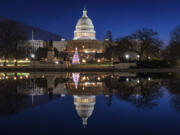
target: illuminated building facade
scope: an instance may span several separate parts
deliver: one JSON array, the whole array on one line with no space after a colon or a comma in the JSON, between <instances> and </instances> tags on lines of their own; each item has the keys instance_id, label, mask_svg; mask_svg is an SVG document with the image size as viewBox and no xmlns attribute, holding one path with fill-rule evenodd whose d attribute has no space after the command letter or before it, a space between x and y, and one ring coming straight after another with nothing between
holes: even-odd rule
<instances>
[{"instance_id":1,"label":"illuminated building facade","mask_svg":"<svg viewBox=\"0 0 180 135\"><path fill-rule=\"evenodd\" d=\"M42 40L27 40L25 41L21 42L23 41L18 42L18 46L17 47L18 49L23 48L25 48L27 54L31 54L34 53L32 54L36 53L37 49L39 48L43 48L46 44L46 42Z\"/></svg>"},{"instance_id":2,"label":"illuminated building facade","mask_svg":"<svg viewBox=\"0 0 180 135\"><path fill-rule=\"evenodd\" d=\"M78 20L76 27L76 30L74 32L74 40L95 40L96 38L96 33L94 29L94 26L91 19L87 16L87 10L85 9L84 8L83 13L82 17Z\"/></svg>"},{"instance_id":3,"label":"illuminated building facade","mask_svg":"<svg viewBox=\"0 0 180 135\"><path fill-rule=\"evenodd\" d=\"M65 41L67 40L63 39L60 41L52 41L52 47L57 49L60 52L67 52L71 61L73 59L73 55L76 49L77 48L80 59L80 63L85 63L89 61L96 61L95 56L95 54L99 54L104 52L105 48L105 46L102 41L96 40L96 33L92 20L88 17L86 8L85 10L84 8L82 17L78 20L76 25L75 27L73 40ZM20 43L18 43L18 48L26 48L27 52L27 54L35 54L38 48L48 47L48 43L47 41L39 40L34 40L34 34L32 30L32 40L28 40L24 42Z\"/></svg>"},{"instance_id":4,"label":"illuminated building facade","mask_svg":"<svg viewBox=\"0 0 180 135\"><path fill-rule=\"evenodd\" d=\"M84 128L87 124L87 121L90 116L92 115L94 108L94 106L96 102L96 96L74 96L74 102L76 109L77 112L80 117L82 118Z\"/></svg>"},{"instance_id":5,"label":"illuminated building facade","mask_svg":"<svg viewBox=\"0 0 180 135\"><path fill-rule=\"evenodd\" d=\"M32 30L32 39L30 40L23 41L19 41L17 47L19 49L24 48L26 52L27 55L35 54L38 48L42 48L46 46L46 42L43 40L35 40L34 37L34 33Z\"/></svg>"},{"instance_id":6,"label":"illuminated building facade","mask_svg":"<svg viewBox=\"0 0 180 135\"><path fill-rule=\"evenodd\" d=\"M74 36L73 40L67 41L68 42L66 50L68 53L71 59L72 59L72 55L73 55L76 49L77 48L80 55L80 62L85 61L90 61L95 60L95 54L98 53L103 53L105 49L103 43L100 41L96 40L96 31L94 30L94 26L92 21L87 15L87 10L85 9L84 8L82 17L78 20L76 27L75 26Z\"/></svg>"}]
</instances>

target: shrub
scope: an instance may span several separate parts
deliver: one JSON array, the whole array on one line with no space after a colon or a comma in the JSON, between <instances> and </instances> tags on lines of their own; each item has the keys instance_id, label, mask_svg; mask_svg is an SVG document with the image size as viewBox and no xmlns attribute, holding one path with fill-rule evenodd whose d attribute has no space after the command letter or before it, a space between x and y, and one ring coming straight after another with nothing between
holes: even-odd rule
<instances>
[{"instance_id":1,"label":"shrub","mask_svg":"<svg viewBox=\"0 0 180 135\"><path fill-rule=\"evenodd\" d=\"M177 65L175 61L171 60L152 60L150 61L145 61L137 62L137 67L142 68L167 68L176 67L176 65Z\"/></svg>"}]
</instances>

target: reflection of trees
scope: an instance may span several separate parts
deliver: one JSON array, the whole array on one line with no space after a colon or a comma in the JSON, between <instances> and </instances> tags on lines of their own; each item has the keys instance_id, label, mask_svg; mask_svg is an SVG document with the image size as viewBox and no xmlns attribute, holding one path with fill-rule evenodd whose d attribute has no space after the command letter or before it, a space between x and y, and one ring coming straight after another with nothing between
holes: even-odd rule
<instances>
[{"instance_id":1,"label":"reflection of trees","mask_svg":"<svg viewBox=\"0 0 180 135\"><path fill-rule=\"evenodd\" d=\"M17 85L23 85L23 82L21 81L5 80L1 81L0 82L0 86L1 84L0 91L0 114L11 114L16 112L23 103L23 100L27 97L22 94L18 94L17 91Z\"/></svg>"},{"instance_id":2,"label":"reflection of trees","mask_svg":"<svg viewBox=\"0 0 180 135\"><path fill-rule=\"evenodd\" d=\"M164 82L164 83L168 90L171 95L171 98L170 103L173 108L177 111L180 112L180 79L170 79L165 81Z\"/></svg>"},{"instance_id":3,"label":"reflection of trees","mask_svg":"<svg viewBox=\"0 0 180 135\"><path fill-rule=\"evenodd\" d=\"M159 104L157 102L162 95L162 90L160 89L161 85L160 86L159 81L149 81L145 79L141 79L138 84L137 81L138 80L132 80L128 82L126 82L124 78L120 79L110 77L106 78L106 85L110 91L111 92L115 93L116 96L120 99L124 100L133 104L136 105L137 108L147 109L151 109Z\"/></svg>"},{"instance_id":4,"label":"reflection of trees","mask_svg":"<svg viewBox=\"0 0 180 135\"><path fill-rule=\"evenodd\" d=\"M47 88L47 82L46 78L37 78L35 79L35 83L36 83L38 87L43 88Z\"/></svg>"},{"instance_id":5,"label":"reflection of trees","mask_svg":"<svg viewBox=\"0 0 180 135\"><path fill-rule=\"evenodd\" d=\"M109 105L109 108L112 104L112 99L113 95L112 94L108 94L110 95L105 96L105 99L108 107Z\"/></svg>"},{"instance_id":6,"label":"reflection of trees","mask_svg":"<svg viewBox=\"0 0 180 135\"><path fill-rule=\"evenodd\" d=\"M59 83L63 83L68 82L69 79L67 78L56 78L55 83L55 88Z\"/></svg>"},{"instance_id":7,"label":"reflection of trees","mask_svg":"<svg viewBox=\"0 0 180 135\"><path fill-rule=\"evenodd\" d=\"M173 108L177 111L180 112L180 94L176 94L178 95L172 95L170 103Z\"/></svg>"}]
</instances>

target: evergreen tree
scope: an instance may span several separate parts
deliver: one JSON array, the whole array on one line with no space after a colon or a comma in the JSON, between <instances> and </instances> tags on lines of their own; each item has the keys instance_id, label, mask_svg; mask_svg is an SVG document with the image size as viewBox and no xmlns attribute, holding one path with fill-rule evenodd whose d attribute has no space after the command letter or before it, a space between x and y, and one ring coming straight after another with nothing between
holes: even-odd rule
<instances>
[{"instance_id":1,"label":"evergreen tree","mask_svg":"<svg viewBox=\"0 0 180 135\"><path fill-rule=\"evenodd\" d=\"M75 52L73 56L72 63L73 64L80 64L79 55L76 47Z\"/></svg>"}]
</instances>

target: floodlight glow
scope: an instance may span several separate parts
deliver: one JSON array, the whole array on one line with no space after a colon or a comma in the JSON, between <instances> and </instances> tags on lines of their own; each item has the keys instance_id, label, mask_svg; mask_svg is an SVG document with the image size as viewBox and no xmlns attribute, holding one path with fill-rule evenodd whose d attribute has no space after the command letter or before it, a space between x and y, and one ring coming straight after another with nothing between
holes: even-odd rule
<instances>
[{"instance_id":1,"label":"floodlight glow","mask_svg":"<svg viewBox=\"0 0 180 135\"><path fill-rule=\"evenodd\" d=\"M127 59L131 58L130 57L129 54L126 54L125 57Z\"/></svg>"},{"instance_id":2,"label":"floodlight glow","mask_svg":"<svg viewBox=\"0 0 180 135\"><path fill-rule=\"evenodd\" d=\"M35 54L31 54L31 58L35 58Z\"/></svg>"}]
</instances>

